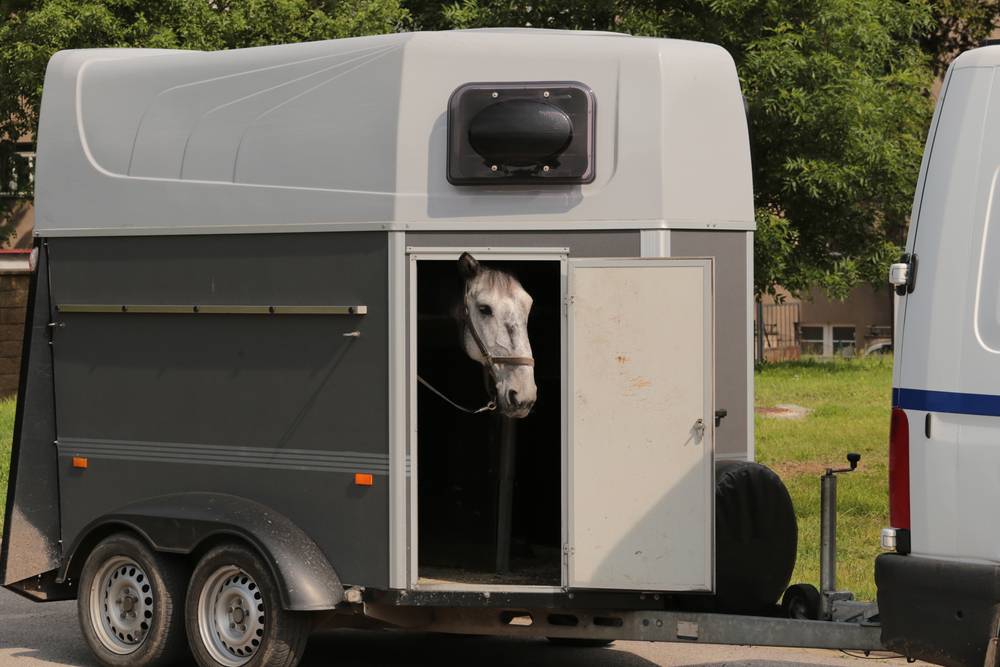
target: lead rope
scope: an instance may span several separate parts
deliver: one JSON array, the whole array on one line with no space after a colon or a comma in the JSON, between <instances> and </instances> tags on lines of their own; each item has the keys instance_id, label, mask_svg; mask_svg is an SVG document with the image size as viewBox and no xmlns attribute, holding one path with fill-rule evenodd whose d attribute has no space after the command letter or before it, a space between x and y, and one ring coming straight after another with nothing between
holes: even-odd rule
<instances>
[{"instance_id":1,"label":"lead rope","mask_svg":"<svg viewBox=\"0 0 1000 667\"><path fill-rule=\"evenodd\" d=\"M468 414L478 414L496 410L496 404L495 400L491 400L484 406L475 410L467 408L454 402L424 379L418 375L417 381L426 387L446 402L459 410Z\"/></svg>"}]
</instances>

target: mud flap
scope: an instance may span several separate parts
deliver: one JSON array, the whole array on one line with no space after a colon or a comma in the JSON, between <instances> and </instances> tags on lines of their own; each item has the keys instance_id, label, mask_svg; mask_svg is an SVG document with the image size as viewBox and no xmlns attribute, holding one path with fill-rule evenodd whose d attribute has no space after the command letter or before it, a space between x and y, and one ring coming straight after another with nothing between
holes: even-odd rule
<instances>
[{"instance_id":1,"label":"mud flap","mask_svg":"<svg viewBox=\"0 0 1000 667\"><path fill-rule=\"evenodd\" d=\"M15 417L12 454L2 543L0 547L0 584L35 600L63 599L73 596L55 583L53 571L59 567L61 559L59 499L53 384L53 370L49 326L51 319L47 265L45 247L37 245L37 264L30 281L17 406Z\"/></svg>"}]
</instances>

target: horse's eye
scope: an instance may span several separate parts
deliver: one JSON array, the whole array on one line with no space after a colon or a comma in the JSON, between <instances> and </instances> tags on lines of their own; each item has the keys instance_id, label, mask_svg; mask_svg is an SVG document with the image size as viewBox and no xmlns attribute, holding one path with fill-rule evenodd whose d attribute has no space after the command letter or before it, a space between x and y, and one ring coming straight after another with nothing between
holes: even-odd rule
<instances>
[{"instance_id":1,"label":"horse's eye","mask_svg":"<svg viewBox=\"0 0 1000 667\"><path fill-rule=\"evenodd\" d=\"M485 316L492 316L492 310L490 306L486 305L478 305L478 309L481 314Z\"/></svg>"}]
</instances>

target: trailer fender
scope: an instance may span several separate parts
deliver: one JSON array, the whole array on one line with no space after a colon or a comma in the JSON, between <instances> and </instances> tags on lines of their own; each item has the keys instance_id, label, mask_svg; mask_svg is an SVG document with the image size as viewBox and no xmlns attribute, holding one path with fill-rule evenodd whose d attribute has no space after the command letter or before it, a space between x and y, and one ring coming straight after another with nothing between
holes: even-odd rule
<instances>
[{"instance_id":1,"label":"trailer fender","mask_svg":"<svg viewBox=\"0 0 1000 667\"><path fill-rule=\"evenodd\" d=\"M117 529L129 529L141 535L155 551L188 555L198 553L226 538L237 538L257 549L270 567L279 589L283 609L295 611L314 611L334 609L343 599L343 586L337 574L315 542L288 518L257 502L232 495L204 493L182 493L154 497L125 506L92 522L81 533L67 554L59 574L59 581L77 577L86 557L99 540Z\"/></svg>"}]
</instances>

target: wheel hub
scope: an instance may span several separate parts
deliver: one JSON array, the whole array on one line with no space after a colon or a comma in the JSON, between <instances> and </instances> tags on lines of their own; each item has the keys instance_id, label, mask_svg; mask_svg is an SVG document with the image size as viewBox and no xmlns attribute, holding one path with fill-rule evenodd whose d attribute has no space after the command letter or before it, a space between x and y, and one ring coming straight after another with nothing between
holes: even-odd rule
<instances>
[{"instance_id":1,"label":"wheel hub","mask_svg":"<svg viewBox=\"0 0 1000 667\"><path fill-rule=\"evenodd\" d=\"M154 599L148 577L140 566L127 557L116 557L109 560L98 572L94 579L91 591L91 624L99 641L112 652L121 655L127 655L137 650L147 636L154 611Z\"/></svg>"},{"instance_id":2,"label":"wheel hub","mask_svg":"<svg viewBox=\"0 0 1000 667\"><path fill-rule=\"evenodd\" d=\"M208 578L200 596L198 612L199 627L205 646L215 660L228 667L237 667L249 661L261 644L266 616L263 597L255 581L245 572L234 566L226 566L218 570Z\"/></svg>"}]
</instances>

